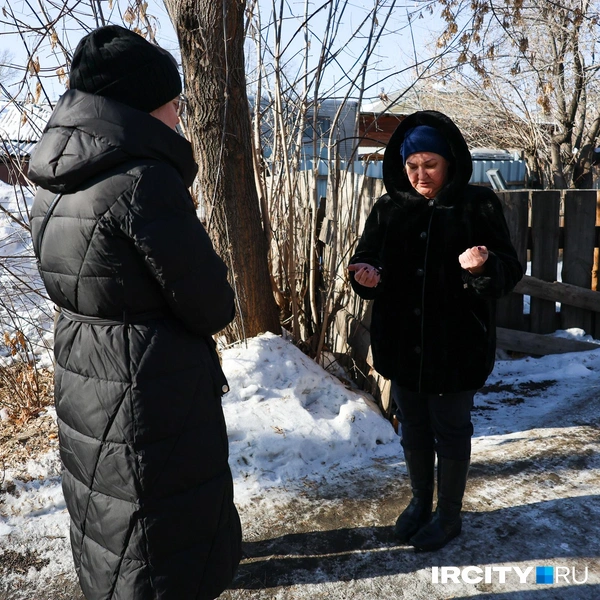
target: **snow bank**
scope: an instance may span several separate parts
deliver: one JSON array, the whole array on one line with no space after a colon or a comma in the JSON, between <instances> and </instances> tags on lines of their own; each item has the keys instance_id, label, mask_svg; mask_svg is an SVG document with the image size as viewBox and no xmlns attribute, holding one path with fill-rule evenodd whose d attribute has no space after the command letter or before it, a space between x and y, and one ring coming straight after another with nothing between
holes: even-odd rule
<instances>
[{"instance_id":1,"label":"snow bank","mask_svg":"<svg viewBox=\"0 0 600 600\"><path fill-rule=\"evenodd\" d=\"M319 477L333 466L350 469L358 460L378 455L380 445L398 444L398 438L375 404L364 395L349 389L338 379L329 374L292 344L273 334L266 334L223 352L223 367L232 390L222 399L230 438L230 461L236 484L236 503L245 504L262 489L309 477Z\"/></svg>"}]
</instances>

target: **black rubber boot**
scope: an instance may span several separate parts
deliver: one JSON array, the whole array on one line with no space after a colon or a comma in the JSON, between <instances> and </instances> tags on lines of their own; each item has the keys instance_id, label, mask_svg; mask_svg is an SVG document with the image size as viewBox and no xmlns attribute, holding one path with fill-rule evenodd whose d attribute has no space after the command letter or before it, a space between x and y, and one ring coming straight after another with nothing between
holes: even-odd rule
<instances>
[{"instance_id":1,"label":"black rubber boot","mask_svg":"<svg viewBox=\"0 0 600 600\"><path fill-rule=\"evenodd\" d=\"M412 536L431 520L434 483L434 465L435 457L434 450L417 451L405 449L404 453L408 474L410 479L413 497L407 507L398 518L394 530L394 537L402 543L408 543Z\"/></svg>"},{"instance_id":2,"label":"black rubber boot","mask_svg":"<svg viewBox=\"0 0 600 600\"><path fill-rule=\"evenodd\" d=\"M456 460L438 457L438 505L431 521L417 532L410 540L410 544L414 546L417 552L438 550L461 533L462 521L460 514L465 490L470 460Z\"/></svg>"}]
</instances>

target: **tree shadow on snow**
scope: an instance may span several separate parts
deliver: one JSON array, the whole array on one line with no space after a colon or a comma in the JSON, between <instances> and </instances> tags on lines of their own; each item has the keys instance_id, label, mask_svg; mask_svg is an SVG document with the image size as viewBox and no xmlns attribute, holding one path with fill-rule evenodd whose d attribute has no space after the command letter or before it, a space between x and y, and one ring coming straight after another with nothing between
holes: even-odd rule
<instances>
[{"instance_id":1,"label":"tree shadow on snow","mask_svg":"<svg viewBox=\"0 0 600 600\"><path fill-rule=\"evenodd\" d=\"M547 448L541 447L537 449L531 449L527 457L519 456L512 458L503 457L501 460L495 461L486 460L474 451L469 472L469 481L480 478L503 477L522 474L559 473L564 471L573 472L596 469L600 467L600 452L590 448Z\"/></svg>"},{"instance_id":2,"label":"tree shadow on snow","mask_svg":"<svg viewBox=\"0 0 600 600\"><path fill-rule=\"evenodd\" d=\"M283 586L335 582L414 573L435 566L476 566L517 563L521 566L566 565L576 558L590 563L590 575L600 555L600 537L598 531L600 496L592 495L537 503L482 513L468 512L464 514L462 535L441 550L433 553L415 553L410 546L401 546L393 539L391 526L351 528L288 534L276 538L244 543L244 558L232 585L232 589L263 589ZM589 590L598 586L578 586L578 594L563 598L599 598L600 594L587 596ZM551 598L549 585L541 592L528 592L522 599ZM519 597L513 591L512 595L497 595L498 599Z\"/></svg>"}]
</instances>

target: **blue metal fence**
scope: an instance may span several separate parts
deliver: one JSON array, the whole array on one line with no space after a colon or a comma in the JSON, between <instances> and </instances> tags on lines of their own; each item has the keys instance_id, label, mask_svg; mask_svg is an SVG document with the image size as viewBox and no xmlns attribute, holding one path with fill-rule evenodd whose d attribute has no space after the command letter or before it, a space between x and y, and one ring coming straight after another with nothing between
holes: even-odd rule
<instances>
[{"instance_id":1,"label":"blue metal fence","mask_svg":"<svg viewBox=\"0 0 600 600\"><path fill-rule=\"evenodd\" d=\"M525 162L521 160L481 160L473 159L473 173L469 183L476 184L491 185L486 173L490 168L499 170L507 184L507 189L524 189L526 182L526 169ZM353 169L356 174L379 179L383 178L381 161L353 161ZM319 195L325 196L328 167L326 160L320 159L318 163L318 181ZM300 170L313 170L313 159L308 159L301 162ZM347 171L350 163L342 160L341 168Z\"/></svg>"}]
</instances>

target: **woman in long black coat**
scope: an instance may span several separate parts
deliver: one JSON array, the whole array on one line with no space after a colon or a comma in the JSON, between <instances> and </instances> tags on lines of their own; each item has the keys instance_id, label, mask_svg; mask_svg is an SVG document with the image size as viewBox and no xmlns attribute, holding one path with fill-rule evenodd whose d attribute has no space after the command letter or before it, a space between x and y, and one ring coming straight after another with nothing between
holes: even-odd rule
<instances>
[{"instance_id":1,"label":"woman in long black coat","mask_svg":"<svg viewBox=\"0 0 600 600\"><path fill-rule=\"evenodd\" d=\"M468 184L473 169L467 144L455 123L438 111L419 111L404 119L393 135L384 153L383 170L387 193L375 203L349 268L353 287L362 298L374 299L371 327L371 343L375 369L390 380L401 429L403 450L414 496L394 527L397 539L412 544L418 550L434 550L442 547L461 532L461 510L470 460L472 432L471 413L475 391L483 386L493 367L495 355L495 300L513 289L524 273L512 245L500 203L492 189ZM435 455L438 462L438 503L432 518Z\"/></svg>"},{"instance_id":2,"label":"woman in long black coat","mask_svg":"<svg viewBox=\"0 0 600 600\"><path fill-rule=\"evenodd\" d=\"M63 489L71 520L72 551L82 590L88 600L195 600L216 598L230 583L240 559L241 527L233 501L233 484L228 462L228 440L220 399L228 389L211 336L227 325L234 315L234 296L227 280L227 271L197 217L188 189L197 171L190 144L176 132L181 81L172 56L121 26L96 29L79 43L73 58L69 89L59 101L32 158L29 175L39 187L33 207L32 226L34 245L48 295L61 310L55 330L55 399L58 418L61 457L64 464Z\"/></svg>"}]
</instances>

